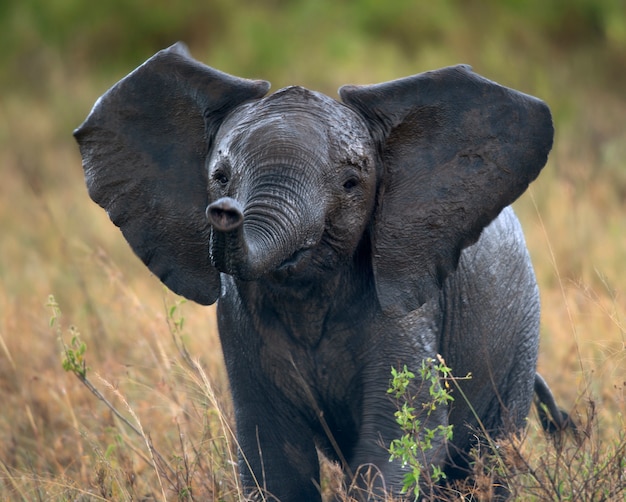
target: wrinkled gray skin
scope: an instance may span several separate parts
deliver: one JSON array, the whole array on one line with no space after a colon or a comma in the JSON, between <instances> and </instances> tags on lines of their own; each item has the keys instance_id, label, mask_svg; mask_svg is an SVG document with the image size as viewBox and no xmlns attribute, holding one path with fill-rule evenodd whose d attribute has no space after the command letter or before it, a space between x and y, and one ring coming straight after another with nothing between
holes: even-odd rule
<instances>
[{"instance_id":1,"label":"wrinkled gray skin","mask_svg":"<svg viewBox=\"0 0 626 502\"><path fill-rule=\"evenodd\" d=\"M363 465L377 469L387 490L399 491L404 472L398 462L389 462L388 444L401 434L393 416L397 405L387 393L391 366L417 369L423 360L441 354L456 375L473 375L461 385L482 425L457 391L452 405L421 419L428 425L454 424L453 442L435 444L426 461L444 466L450 478L465 476L466 453L481 427L492 433L523 427L532 400L538 344L539 302L535 279L519 223L508 205L521 195L545 164L554 137L550 113L543 102L488 81L461 65L377 85L341 88L341 102L300 87L288 87L264 98L270 84L228 76L192 60L181 43L160 52L104 94L75 135L80 145L89 193L105 209L141 259L173 291L202 304L218 303L219 330L234 401L242 481L249 493L259 488L285 502L319 500L319 467L316 449L343 463L348 476L364 472ZM430 401L427 389L416 389L418 400Z\"/></svg>"}]
</instances>

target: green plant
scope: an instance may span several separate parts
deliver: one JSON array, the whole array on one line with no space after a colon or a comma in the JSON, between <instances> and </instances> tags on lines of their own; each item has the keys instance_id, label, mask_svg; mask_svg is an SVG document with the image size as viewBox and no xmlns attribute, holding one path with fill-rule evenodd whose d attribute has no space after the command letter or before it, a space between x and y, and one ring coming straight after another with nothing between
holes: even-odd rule
<instances>
[{"instance_id":1,"label":"green plant","mask_svg":"<svg viewBox=\"0 0 626 502\"><path fill-rule=\"evenodd\" d=\"M430 482L435 483L445 478L445 474L438 465L425 465L425 453L433 449L435 439L446 441L452 440L453 426L439 424L434 428L426 427L425 421L438 407L447 405L453 398L450 392L448 382L452 379L451 370L439 355L437 360L430 358L423 360L419 370L420 386L427 385L430 400L426 402L419 402L417 396L419 392L415 392L411 384L416 379L415 374L408 370L406 364L401 370L391 369L392 377L388 391L398 401L399 407L395 414L396 420L404 434L399 438L392 441L389 447L390 461L399 460L408 470L403 481L402 493L412 492L416 500L420 497L420 481L425 478Z\"/></svg>"},{"instance_id":2,"label":"green plant","mask_svg":"<svg viewBox=\"0 0 626 502\"><path fill-rule=\"evenodd\" d=\"M64 339L62 327L60 323L61 311L60 306L53 295L49 295L47 305L52 311L52 315L50 319L50 327L56 329L56 333L62 346L63 353L62 366L65 371L72 373L87 387L91 393L101 401L121 420L138 435L142 435L141 431L130 422L94 385L87 377L88 368L86 364L86 352L87 346L85 342L81 340L80 334L76 327L70 326L68 330L71 334L71 338L69 344Z\"/></svg>"},{"instance_id":3,"label":"green plant","mask_svg":"<svg viewBox=\"0 0 626 502\"><path fill-rule=\"evenodd\" d=\"M94 497L117 500L136 500L145 489L157 500L210 500L243 501L239 486L235 457L234 433L215 393L211 382L199 362L193 359L187 350L183 329L185 318L181 308L185 300L176 301L174 305L164 304L166 332L171 336L174 348L171 358L164 353L168 366L161 371L167 392L158 392L158 398L179 409L180 413L174 420L175 426L167 438L161 433L158 448L152 438L154 430L150 430L149 419L141 409L135 409L140 404L126 385L129 396L124 394L118 382L114 386L87 365L88 348L77 329L64 323L60 306L54 296L50 294L46 306L53 311L49 323L60 343L63 369L77 378L122 423L115 425L99 426L87 425L81 433L82 440L88 443L94 469L92 474ZM142 464L150 467L141 477L137 476ZM113 402L122 402L127 413L123 413ZM151 480L145 485L143 477ZM107 399L107 392L115 399ZM189 395L192 399L187 401L184 395ZM76 428L81 426L75 418ZM94 431L98 437L91 437Z\"/></svg>"}]
</instances>

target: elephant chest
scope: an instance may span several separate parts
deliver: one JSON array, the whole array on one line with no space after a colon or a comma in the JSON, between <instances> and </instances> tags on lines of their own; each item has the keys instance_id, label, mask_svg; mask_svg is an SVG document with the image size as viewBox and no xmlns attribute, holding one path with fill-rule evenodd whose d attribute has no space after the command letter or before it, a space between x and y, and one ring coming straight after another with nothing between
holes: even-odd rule
<instances>
[{"instance_id":1,"label":"elephant chest","mask_svg":"<svg viewBox=\"0 0 626 502\"><path fill-rule=\"evenodd\" d=\"M292 408L307 417L310 422L319 425L320 417L324 417L327 426L333 429L355 429L359 420L362 386L362 370L363 366L361 342L354 331L341 326L337 326L322 333L319 343L313 347L303 344L280 330L275 330L262 339L260 354L261 370L285 405Z\"/></svg>"},{"instance_id":2,"label":"elephant chest","mask_svg":"<svg viewBox=\"0 0 626 502\"><path fill-rule=\"evenodd\" d=\"M291 298L274 299L265 292L232 289L219 301L218 317L223 349L237 407L246 407L250 401L256 402L256 414L262 409L281 416L287 421L305 426L321 443L329 429L342 449L349 450L361 426L367 368L371 366L373 340L377 338L378 331L372 321L376 308L367 308L372 302L360 297L359 304L341 303L359 307L335 312L314 302L298 302Z\"/></svg>"}]
</instances>

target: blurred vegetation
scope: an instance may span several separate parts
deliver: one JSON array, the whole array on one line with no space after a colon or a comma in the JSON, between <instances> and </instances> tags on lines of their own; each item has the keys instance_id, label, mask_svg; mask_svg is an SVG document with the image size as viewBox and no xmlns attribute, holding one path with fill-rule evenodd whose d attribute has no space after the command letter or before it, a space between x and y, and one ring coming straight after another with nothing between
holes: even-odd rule
<instances>
[{"instance_id":1,"label":"blurred vegetation","mask_svg":"<svg viewBox=\"0 0 626 502\"><path fill-rule=\"evenodd\" d=\"M228 453L208 466L218 446L234 453L233 445L214 446L220 427L230 420L227 387L211 309L185 304L187 349L207 372L214 388L208 389L203 374L176 361L166 304L175 302L132 254L118 231L86 195L78 152L71 135L100 94L151 55L178 40L186 41L196 59L239 76L271 80L274 90L295 83L333 95L339 85L380 82L447 65L465 62L487 77L546 100L555 115L556 139L546 170L515 205L524 227L543 296L542 345L538 366L565 407L578 409L584 422L588 405L596 409L597 430L590 439L600 464L605 451L624 450L626 402L626 38L626 0L441 0L437 1L323 0L114 0L93 3L76 0L4 0L0 8L0 303L0 499L65 499L76 499L77 490L104 498L137 499L159 486L140 443L132 443L126 430L62 370L56 333L48 325L47 298L53 293L63 313L62 326L77 325L88 347L88 364L123 396L159 448L183 462L165 470L178 491L197 471L215 484L196 486L196 494L236 489L233 476L224 485L220 476L230 468ZM532 428L531 465L544 458L541 436ZM215 400L213 390L220 396L226 419L204 407ZM192 448L197 463L187 465L186 448Z\"/></svg>"},{"instance_id":2,"label":"blurred vegetation","mask_svg":"<svg viewBox=\"0 0 626 502\"><path fill-rule=\"evenodd\" d=\"M5 49L0 56L5 83L31 86L38 89L47 84L41 77L60 63L65 71L106 74L127 69L176 40L185 40L201 58L228 70L251 75L312 80L327 85L337 78L324 70L330 67L348 65L347 74L356 72L374 76L390 70L400 74L410 68L417 70L446 63L458 58L477 64L483 72L505 75L513 70L514 80L531 71L555 64L585 82L599 82L621 90L625 83L626 24L623 0L557 0L549 2L538 0L443 0L435 2L396 0L391 4L377 0L348 1L322 0L214 0L210 1L180 0L175 6L164 0L115 0L93 4L77 0L9 0L0 7L1 30L0 41Z\"/></svg>"}]
</instances>

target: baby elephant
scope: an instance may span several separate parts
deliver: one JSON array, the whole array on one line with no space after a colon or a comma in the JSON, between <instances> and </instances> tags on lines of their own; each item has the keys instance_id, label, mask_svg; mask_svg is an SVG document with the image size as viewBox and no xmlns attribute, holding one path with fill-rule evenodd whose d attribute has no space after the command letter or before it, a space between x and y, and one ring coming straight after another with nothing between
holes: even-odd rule
<instances>
[{"instance_id":1,"label":"baby elephant","mask_svg":"<svg viewBox=\"0 0 626 502\"><path fill-rule=\"evenodd\" d=\"M394 416L398 405L388 393L391 367L417 369L425 359L441 355L457 375L471 374L453 402L419 418L426 427L453 424L453 440L436 439L425 460L444 469L450 480L468 475L468 453L479 431L495 435L524 426L534 394L539 330L539 305L537 285L520 226L510 206L540 173L552 146L553 128L549 109L542 101L491 82L460 65L374 85L341 87L339 101L301 87L288 87L266 96L270 84L227 75L193 60L181 43L158 53L106 92L76 132L90 196L105 209L142 261L173 291L206 306L217 301L219 332L234 401L241 478L246 491L286 502L320 500L318 451L339 462L356 487L369 484L359 474L366 465L378 474L368 488L377 495L400 492L405 469L399 461L389 461L389 443L402 435ZM418 402L431 402L427 385L414 385ZM542 380L537 380L542 396L552 396Z\"/></svg>"}]
</instances>

